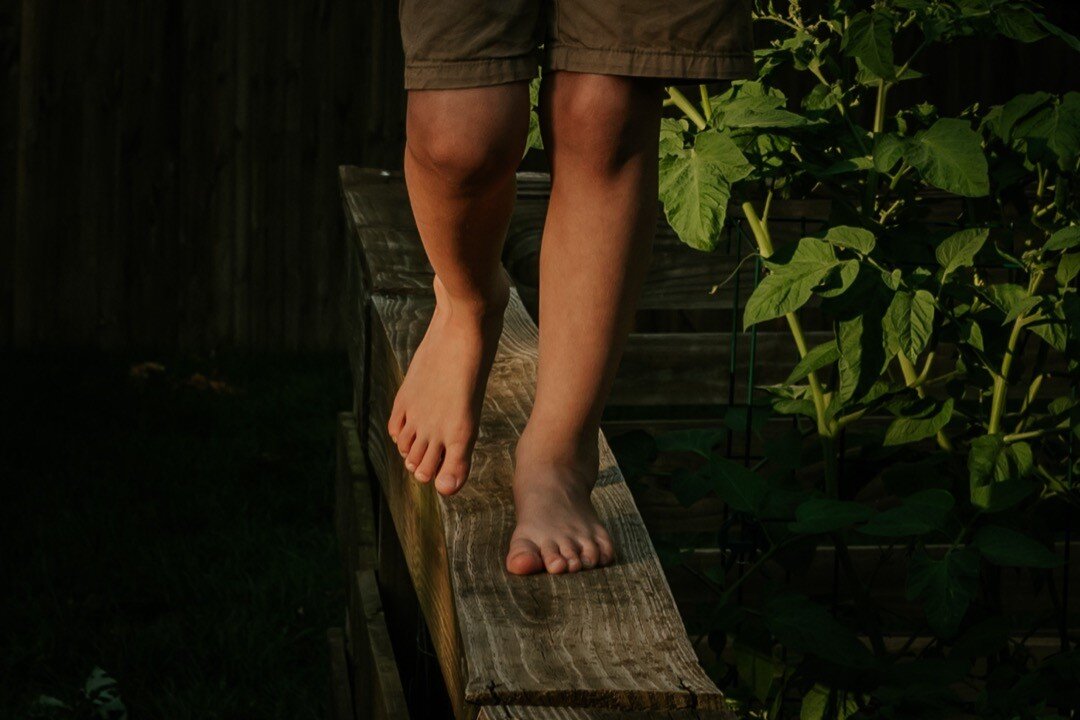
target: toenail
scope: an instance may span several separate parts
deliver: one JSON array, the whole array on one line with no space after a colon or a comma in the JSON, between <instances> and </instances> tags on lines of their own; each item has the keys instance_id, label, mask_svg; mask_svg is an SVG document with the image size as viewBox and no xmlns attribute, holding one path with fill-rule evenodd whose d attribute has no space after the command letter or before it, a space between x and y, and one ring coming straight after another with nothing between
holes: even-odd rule
<instances>
[{"instance_id":1,"label":"toenail","mask_svg":"<svg viewBox=\"0 0 1080 720\"><path fill-rule=\"evenodd\" d=\"M587 568L592 568L595 563L591 558L583 558L582 561L583 566Z\"/></svg>"}]
</instances>

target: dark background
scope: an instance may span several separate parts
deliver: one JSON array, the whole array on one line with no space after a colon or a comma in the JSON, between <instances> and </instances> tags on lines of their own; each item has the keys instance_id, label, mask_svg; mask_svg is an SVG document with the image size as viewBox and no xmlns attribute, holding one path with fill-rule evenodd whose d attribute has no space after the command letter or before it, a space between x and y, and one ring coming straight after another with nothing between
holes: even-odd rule
<instances>
[{"instance_id":1,"label":"dark background","mask_svg":"<svg viewBox=\"0 0 1080 720\"><path fill-rule=\"evenodd\" d=\"M382 0L0 0L0 348L66 348L200 352L220 350L295 351L339 349L341 338L337 299L342 286L342 223L334 169L340 164L398 167L403 139L402 64L395 3ZM974 101L996 104L1023 90L1076 90L1076 55L1055 39L1024 47L1016 43L969 40L925 56L919 66L933 74L892 93L891 102L924 97L953 112ZM1050 0L1046 12L1075 33L1080 23L1080 2Z\"/></svg>"},{"instance_id":2,"label":"dark background","mask_svg":"<svg viewBox=\"0 0 1080 720\"><path fill-rule=\"evenodd\" d=\"M42 694L78 706L84 681L96 666L114 676L133 718L325 718L327 627L342 624L343 584L331 522L334 413L349 405L350 383L338 304L344 272L344 229L335 170L341 163L396 168L402 155L404 98L396 3L377 0L0 0L0 428L0 717L80 718L86 712L39 713ZM926 98L952 113L973 102L999 103L1024 90L1077 90L1077 55L1053 39L1032 46L970 40L926 56L919 66L934 73L891 93L895 106ZM1063 27L1080 30L1080 2L1052 0L1048 12Z\"/></svg>"}]
</instances>

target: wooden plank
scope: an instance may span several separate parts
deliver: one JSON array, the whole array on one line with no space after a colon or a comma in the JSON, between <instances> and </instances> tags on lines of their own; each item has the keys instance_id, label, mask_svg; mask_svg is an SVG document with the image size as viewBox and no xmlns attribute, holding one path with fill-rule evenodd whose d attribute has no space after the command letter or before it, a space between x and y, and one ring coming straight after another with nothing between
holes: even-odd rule
<instances>
[{"instance_id":1,"label":"wooden plank","mask_svg":"<svg viewBox=\"0 0 1080 720\"><path fill-rule=\"evenodd\" d=\"M370 484L354 417L351 413L342 413L338 415L335 524L346 579L350 579L358 570L372 569L376 566L376 547L375 514Z\"/></svg>"},{"instance_id":2,"label":"wooden plank","mask_svg":"<svg viewBox=\"0 0 1080 720\"><path fill-rule=\"evenodd\" d=\"M384 615L376 577L371 568L357 572L354 578L356 602L351 605L351 624L354 633L353 658L355 669L354 700L356 717L374 720L408 720L409 716L404 691Z\"/></svg>"},{"instance_id":3,"label":"wooden plank","mask_svg":"<svg viewBox=\"0 0 1080 720\"><path fill-rule=\"evenodd\" d=\"M470 479L458 495L448 500L408 476L384 429L392 398L433 310L433 299L416 295L372 296L377 319L372 341L379 378L373 378L368 446L435 643L458 717L466 717L465 703L600 706L626 709L721 708L723 697L698 666L647 533L606 442L598 436L601 461L600 478L592 500L612 534L620 560L610 567L570 576L511 577L503 569L503 553L514 525L510 484L513 447L531 409L536 366L536 330L515 293L508 308L503 333L489 383Z\"/></svg>"},{"instance_id":4,"label":"wooden plank","mask_svg":"<svg viewBox=\"0 0 1080 720\"><path fill-rule=\"evenodd\" d=\"M341 628L332 628L327 631L327 641L329 654L330 674L330 712L332 720L356 720L353 710L352 692L346 650L345 636Z\"/></svg>"}]
</instances>

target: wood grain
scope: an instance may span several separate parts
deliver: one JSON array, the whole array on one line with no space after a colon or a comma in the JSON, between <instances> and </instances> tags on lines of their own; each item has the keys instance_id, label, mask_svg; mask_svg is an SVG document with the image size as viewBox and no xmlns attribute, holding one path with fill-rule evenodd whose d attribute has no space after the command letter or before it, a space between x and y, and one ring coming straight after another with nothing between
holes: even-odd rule
<instances>
[{"instance_id":1,"label":"wood grain","mask_svg":"<svg viewBox=\"0 0 1080 720\"><path fill-rule=\"evenodd\" d=\"M645 529L605 440L598 436L601 458L600 479L592 498L616 545L620 561L611 567L570 576L510 577L503 568L503 553L514 525L510 486L513 449L531 407L536 365L536 330L516 295L511 300L484 404L480 431L469 480L459 494L448 501L406 475L396 451L385 435L385 418L392 395L434 309L430 297L375 295L373 301L385 345L375 356L391 367L379 377L384 387L373 393L372 424L368 431L372 453L440 658L462 658L462 663L442 662L451 694L475 704L608 706L621 709L717 708L723 700L697 663ZM447 612L456 613L456 624L447 621Z\"/></svg>"},{"instance_id":2,"label":"wood grain","mask_svg":"<svg viewBox=\"0 0 1080 720\"><path fill-rule=\"evenodd\" d=\"M434 309L429 268L415 233L387 226L385 212L370 210L370 183L350 170L342 173L344 196L362 263L371 316L367 401L366 443L427 623L457 717L470 717L472 705L578 706L633 710L722 709L722 697L697 663L643 523L604 438L599 436L600 478L592 499L615 541L620 560L611 567L571 576L512 577L505 572L502 559L514 522L510 485L513 450L532 406L536 369L536 329L516 292L512 295L483 407L470 478L459 495L447 500L409 476L384 428L394 396ZM381 198L394 202L392 194L378 190Z\"/></svg>"}]
</instances>

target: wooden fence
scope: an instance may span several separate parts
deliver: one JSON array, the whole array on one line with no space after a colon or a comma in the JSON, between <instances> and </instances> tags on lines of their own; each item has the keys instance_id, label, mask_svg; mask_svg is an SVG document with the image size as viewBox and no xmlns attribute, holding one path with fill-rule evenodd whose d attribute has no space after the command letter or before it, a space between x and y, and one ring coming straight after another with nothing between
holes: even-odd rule
<instances>
[{"instance_id":1,"label":"wooden fence","mask_svg":"<svg viewBox=\"0 0 1080 720\"><path fill-rule=\"evenodd\" d=\"M284 350L337 347L343 242L336 167L346 160L396 165L403 135L400 45L395 4L376 0L297 0L292 2L144 0L0 0L0 126L3 130L1 197L3 201L0 285L0 346L138 347L197 350L231 347Z\"/></svg>"},{"instance_id":2,"label":"wooden fence","mask_svg":"<svg viewBox=\"0 0 1080 720\"><path fill-rule=\"evenodd\" d=\"M0 0L0 348L74 347L200 351L234 348L285 351L343 347L338 307L344 267L336 167L345 164L398 167L403 136L400 44L394 0ZM896 93L921 92L953 109L975 100L999 101L1022 89L1074 90L1075 55L1057 41L1026 47L970 40L933 62L934 77ZM1047 8L1063 26L1075 26L1080 15L1075 3L1051 2Z\"/></svg>"}]
</instances>

